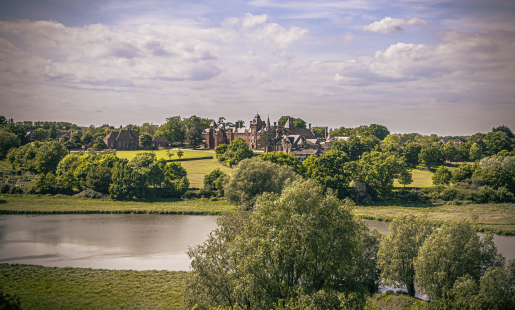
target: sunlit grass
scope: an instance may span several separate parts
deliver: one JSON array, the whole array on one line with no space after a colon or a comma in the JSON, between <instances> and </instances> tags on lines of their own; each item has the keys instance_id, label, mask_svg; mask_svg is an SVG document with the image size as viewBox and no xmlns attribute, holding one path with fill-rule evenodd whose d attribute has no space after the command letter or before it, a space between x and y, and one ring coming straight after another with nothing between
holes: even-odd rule
<instances>
[{"instance_id":1,"label":"sunlit grass","mask_svg":"<svg viewBox=\"0 0 515 310\"><path fill-rule=\"evenodd\" d=\"M20 265L0 264L0 283L8 293L16 293L21 299L22 309L172 309L182 309L183 305L182 291L192 274L188 272L178 271L155 271L109 270L82 268L56 268L27 265Z\"/></svg>"},{"instance_id":2,"label":"sunlit grass","mask_svg":"<svg viewBox=\"0 0 515 310\"><path fill-rule=\"evenodd\" d=\"M161 199L150 201L119 201L64 197L25 195L9 195L5 194L1 196L0 210L9 211L40 211L45 213L54 211L58 212L81 211L90 211L95 212L99 211L106 212L133 212L137 213L160 212L174 212L178 213L183 212L207 213L211 214L238 209L236 205L229 204L226 200L214 201L207 199L192 199L188 200L170 199Z\"/></svg>"},{"instance_id":3,"label":"sunlit grass","mask_svg":"<svg viewBox=\"0 0 515 310\"><path fill-rule=\"evenodd\" d=\"M434 173L430 171L424 171L416 169L412 170L413 183L412 183L406 186L413 187L428 187L432 186L432 176ZM399 184L397 180L394 181L394 186L397 187L403 187L403 185Z\"/></svg>"},{"instance_id":4,"label":"sunlit grass","mask_svg":"<svg viewBox=\"0 0 515 310\"><path fill-rule=\"evenodd\" d=\"M167 155L166 150L147 151L139 150L135 151L116 151L116 155L121 158L125 158L129 160L135 157L139 153L152 153L156 154L156 159L174 160L178 160L179 158L177 155L178 150L170 150L170 153L175 153L170 159ZM199 158L208 157L213 158L216 154L204 151L198 151L182 150L184 154L180 159L184 159Z\"/></svg>"},{"instance_id":5,"label":"sunlit grass","mask_svg":"<svg viewBox=\"0 0 515 310\"><path fill-rule=\"evenodd\" d=\"M412 203L408 203L404 206L396 205L390 205L386 202L378 203L373 206L356 206L353 212L357 215L364 218L390 221L394 218L400 215L410 214L417 215L426 215L434 224L441 225L442 223L458 219L465 219L476 223L478 230L483 231L489 231L498 234L515 234L515 204L511 203L495 204L475 204L453 205L449 204L431 205L417 205Z\"/></svg>"}]
</instances>

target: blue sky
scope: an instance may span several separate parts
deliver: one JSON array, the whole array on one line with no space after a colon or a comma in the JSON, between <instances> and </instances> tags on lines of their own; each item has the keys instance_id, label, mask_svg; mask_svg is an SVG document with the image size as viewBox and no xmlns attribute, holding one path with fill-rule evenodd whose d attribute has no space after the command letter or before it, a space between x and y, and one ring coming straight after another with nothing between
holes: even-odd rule
<instances>
[{"instance_id":1,"label":"blue sky","mask_svg":"<svg viewBox=\"0 0 515 310\"><path fill-rule=\"evenodd\" d=\"M211 1L55 1L12 1L3 3L0 12L0 114L19 120L67 120L81 125L162 123L172 114L187 117L193 114L204 117L251 120L256 112L274 121L283 115L298 116L314 126L349 127L374 123L386 125L392 132L436 133L442 135L464 135L488 131L494 126L505 124L515 130L515 1L398 1L393 4L389 1L276 1L268 0L215 2Z\"/></svg>"}]
</instances>

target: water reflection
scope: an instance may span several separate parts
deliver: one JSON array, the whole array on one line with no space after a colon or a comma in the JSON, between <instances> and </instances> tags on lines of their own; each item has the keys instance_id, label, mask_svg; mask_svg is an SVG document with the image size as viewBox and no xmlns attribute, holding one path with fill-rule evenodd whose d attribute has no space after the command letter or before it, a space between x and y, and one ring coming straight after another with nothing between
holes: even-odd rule
<instances>
[{"instance_id":1,"label":"water reflection","mask_svg":"<svg viewBox=\"0 0 515 310\"><path fill-rule=\"evenodd\" d=\"M0 262L42 265L50 267L84 267L109 269L160 270L189 270L190 261L185 253L189 247L202 243L216 226L215 222L216 216L166 215L125 215L90 214L86 215L0 215ZM515 258L515 236L496 236L494 240L499 250L507 258ZM368 226L377 228L381 233L388 234L389 222L367 220Z\"/></svg>"},{"instance_id":2,"label":"water reflection","mask_svg":"<svg viewBox=\"0 0 515 310\"><path fill-rule=\"evenodd\" d=\"M202 243L215 227L215 216L197 216L175 215L164 216L150 215L56 215L0 216L0 263L19 263L61 267L65 266L76 267L147 270L151 269L188 270L190 261L185 253L189 247Z\"/></svg>"}]
</instances>

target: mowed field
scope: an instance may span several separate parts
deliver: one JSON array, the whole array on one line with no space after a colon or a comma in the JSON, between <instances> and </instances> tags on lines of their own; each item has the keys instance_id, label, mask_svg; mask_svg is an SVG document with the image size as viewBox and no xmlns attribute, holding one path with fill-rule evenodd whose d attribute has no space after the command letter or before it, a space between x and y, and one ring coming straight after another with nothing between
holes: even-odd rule
<instances>
[{"instance_id":1,"label":"mowed field","mask_svg":"<svg viewBox=\"0 0 515 310\"><path fill-rule=\"evenodd\" d=\"M197 188L201 188L203 184L204 175L208 174L217 168L221 169L225 173L229 174L233 170L219 163L215 158L214 153L210 153L203 151L195 151L183 150L184 154L180 159L191 159L200 158L196 160L177 161L187 170L190 187ZM131 159L135 157L137 153L146 152L151 152L149 151L117 151L117 155L121 158ZM169 160L165 150L154 151L158 159L162 159ZM172 162L179 160L176 154L178 150L169 150L176 155L171 157ZM205 157L212 157L208 159L202 159Z\"/></svg>"},{"instance_id":2,"label":"mowed field","mask_svg":"<svg viewBox=\"0 0 515 310\"><path fill-rule=\"evenodd\" d=\"M434 173L430 171L425 171L414 169L412 171L413 183L412 183L406 186L411 187L431 187L432 185L432 179L431 179ZM403 187L396 179L394 182L394 186L397 187Z\"/></svg>"}]
</instances>

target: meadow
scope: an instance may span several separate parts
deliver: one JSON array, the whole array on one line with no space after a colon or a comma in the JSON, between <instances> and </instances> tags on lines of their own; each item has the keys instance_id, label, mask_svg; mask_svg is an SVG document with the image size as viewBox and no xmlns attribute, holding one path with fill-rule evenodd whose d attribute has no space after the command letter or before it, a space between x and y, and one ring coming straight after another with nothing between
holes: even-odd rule
<instances>
[{"instance_id":1,"label":"meadow","mask_svg":"<svg viewBox=\"0 0 515 310\"><path fill-rule=\"evenodd\" d=\"M7 293L16 293L21 300L22 309L182 309L183 299L181 294L187 282L192 277L191 273L182 271L157 271L111 270L80 268L60 268L13 264L0 264L0 283Z\"/></svg>"},{"instance_id":2,"label":"meadow","mask_svg":"<svg viewBox=\"0 0 515 310\"><path fill-rule=\"evenodd\" d=\"M219 163L216 159L213 153L209 153L205 151L189 151L183 150L184 155L179 162L186 169L190 183L190 187L195 188L201 188L203 185L203 179L206 174L208 174L217 168L221 169L224 172L229 174L233 170ZM121 158L131 159L135 157L137 153L146 152L151 152L149 151L117 151L117 155ZM156 155L158 159L162 159L169 160L165 150L153 151ZM169 150L176 154L170 158L173 161L178 161L177 150ZM205 158L210 157L212 158Z\"/></svg>"},{"instance_id":3,"label":"meadow","mask_svg":"<svg viewBox=\"0 0 515 310\"><path fill-rule=\"evenodd\" d=\"M6 195L0 196L0 211L15 213L23 213L27 211L45 213L142 213L169 213L174 214L178 213L209 214L219 214L226 211L236 210L237 206L230 204L224 200L215 201L207 199L193 199L189 200L171 199L158 199L150 201L119 201L99 199L75 198L68 196L14 195Z\"/></svg>"},{"instance_id":4,"label":"meadow","mask_svg":"<svg viewBox=\"0 0 515 310\"><path fill-rule=\"evenodd\" d=\"M434 173L430 171L424 170L413 169L412 171L411 169L413 181L414 182L406 186L413 187L428 187L432 186L432 179L431 179ZM396 179L394 182L394 186L397 187L403 187Z\"/></svg>"}]
</instances>

